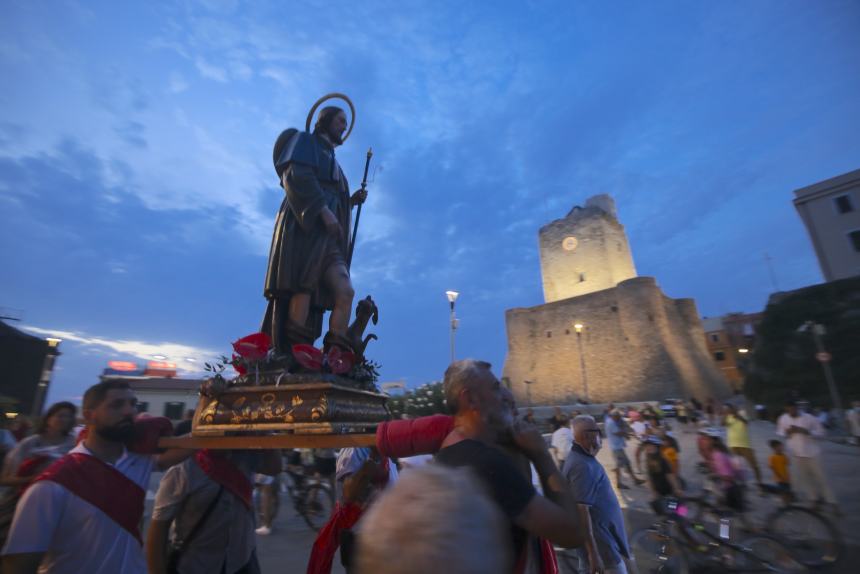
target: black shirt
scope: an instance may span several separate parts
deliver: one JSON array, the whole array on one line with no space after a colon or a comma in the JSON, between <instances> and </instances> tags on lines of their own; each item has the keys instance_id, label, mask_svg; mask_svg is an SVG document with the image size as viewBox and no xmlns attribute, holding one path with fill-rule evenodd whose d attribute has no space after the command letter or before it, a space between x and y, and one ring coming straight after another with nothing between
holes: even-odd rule
<instances>
[{"instance_id":1,"label":"black shirt","mask_svg":"<svg viewBox=\"0 0 860 574\"><path fill-rule=\"evenodd\" d=\"M442 449L436 455L436 459L439 463L454 467L469 467L488 489L488 493L508 519L511 533L512 555L519 556L527 539L527 532L513 523L514 519L520 515L536 493L532 484L516 467L511 459L501 450L475 440L467 439Z\"/></svg>"},{"instance_id":2,"label":"black shirt","mask_svg":"<svg viewBox=\"0 0 860 574\"><path fill-rule=\"evenodd\" d=\"M656 455L646 455L646 465L649 478L654 489L660 496L670 496L673 492L668 476L671 472L671 468L667 460L662 456L658 454Z\"/></svg>"}]
</instances>

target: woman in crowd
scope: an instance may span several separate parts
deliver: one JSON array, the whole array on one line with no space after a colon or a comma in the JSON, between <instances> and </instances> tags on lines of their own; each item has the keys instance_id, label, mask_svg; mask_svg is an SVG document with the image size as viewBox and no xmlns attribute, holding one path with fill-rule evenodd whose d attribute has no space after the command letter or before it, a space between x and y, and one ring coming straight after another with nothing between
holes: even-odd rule
<instances>
[{"instance_id":1,"label":"woman in crowd","mask_svg":"<svg viewBox=\"0 0 860 574\"><path fill-rule=\"evenodd\" d=\"M15 512L18 501L26 486L37 476L52 463L64 455L75 446L75 437L72 431L75 425L77 409L71 402L58 402L51 406L41 420L36 434L25 438L12 450L6 455L0 475L0 485L7 487L0 500L0 547L4 543Z\"/></svg>"},{"instance_id":2,"label":"woman in crowd","mask_svg":"<svg viewBox=\"0 0 860 574\"><path fill-rule=\"evenodd\" d=\"M745 510L743 481L741 469L733 461L728 449L719 436L712 436L709 465L711 472L722 495L724 504L729 508L742 515Z\"/></svg>"}]
</instances>

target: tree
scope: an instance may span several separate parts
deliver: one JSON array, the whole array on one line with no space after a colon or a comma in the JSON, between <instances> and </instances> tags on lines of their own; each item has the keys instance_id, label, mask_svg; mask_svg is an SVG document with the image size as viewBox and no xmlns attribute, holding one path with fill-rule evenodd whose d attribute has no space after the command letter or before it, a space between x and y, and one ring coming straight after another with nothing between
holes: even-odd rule
<instances>
[{"instance_id":1,"label":"tree","mask_svg":"<svg viewBox=\"0 0 860 574\"><path fill-rule=\"evenodd\" d=\"M750 371L745 381L745 391L753 400L779 410L787 397L803 398L814 404L832 406L830 396L820 363L816 358L817 349L811 332L797 330L808 320L824 325L826 333L823 337L824 346L831 355L833 374L844 405L860 398L860 353L857 346L860 341L860 278L852 278L813 286L786 293L778 293L771 296L757 332L757 340Z\"/></svg>"}]
</instances>

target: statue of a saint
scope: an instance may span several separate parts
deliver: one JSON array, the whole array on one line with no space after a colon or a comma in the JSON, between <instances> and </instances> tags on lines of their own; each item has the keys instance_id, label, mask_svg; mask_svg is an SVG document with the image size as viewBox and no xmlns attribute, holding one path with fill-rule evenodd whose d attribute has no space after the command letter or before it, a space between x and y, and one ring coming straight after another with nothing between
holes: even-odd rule
<instances>
[{"instance_id":1,"label":"statue of a saint","mask_svg":"<svg viewBox=\"0 0 860 574\"><path fill-rule=\"evenodd\" d=\"M294 343L312 344L322 334L323 313L330 309L329 330L324 340L325 347L338 346L345 350L352 350L351 342L346 336L354 295L349 272L348 255L351 209L366 200L366 191L360 190L351 195L346 179L335 157L335 148L341 144L347 121L345 112L336 106L322 108L312 133L288 129L277 139L273 156L275 167L285 194L275 223L264 289L268 304L261 331L269 334L278 353L287 355Z\"/></svg>"}]
</instances>

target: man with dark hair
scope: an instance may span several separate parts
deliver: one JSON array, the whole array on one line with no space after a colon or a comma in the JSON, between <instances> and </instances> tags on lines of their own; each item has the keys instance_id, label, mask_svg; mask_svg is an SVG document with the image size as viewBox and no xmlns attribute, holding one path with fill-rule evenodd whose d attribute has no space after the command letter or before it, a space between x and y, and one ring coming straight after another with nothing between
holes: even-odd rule
<instances>
[{"instance_id":1,"label":"man with dark hair","mask_svg":"<svg viewBox=\"0 0 860 574\"><path fill-rule=\"evenodd\" d=\"M491 371L488 363L469 359L455 362L445 372L444 386L447 403L454 413L454 428L446 438L436 456L439 463L455 467L469 467L482 482L506 518L509 535L507 542L517 564L516 572L538 572L541 567L536 556L526 550L529 534L567 548L581 545L584 540L583 529L567 485L548 451L543 438L536 428L521 422L515 423L501 384ZM546 498L537 494L531 483L518 469L514 462L498 445L505 442L512 443L531 461L540 477Z\"/></svg>"},{"instance_id":2,"label":"man with dark hair","mask_svg":"<svg viewBox=\"0 0 860 574\"><path fill-rule=\"evenodd\" d=\"M107 381L93 386L84 395L82 412L87 425L86 438L66 455L51 466L33 482L20 501L3 551L2 572L10 574L85 572L89 574L146 573L139 527L143 514L145 493L153 469L164 469L185 459L192 451L174 448L161 454L140 454L126 450L126 443L152 437L137 436L134 418L137 400L125 382Z\"/></svg>"},{"instance_id":3,"label":"man with dark hair","mask_svg":"<svg viewBox=\"0 0 860 574\"><path fill-rule=\"evenodd\" d=\"M324 340L325 347L337 346L347 350L354 350L346 335L354 294L349 272L348 251L350 229L351 209L365 201L366 191L358 191L350 196L347 181L335 157L335 148L342 143L342 136L347 126L346 114L339 107L326 107L321 111L313 133L287 130L278 138L273 156L275 168L285 193L275 224L263 294L269 302L261 330L271 335L274 347L281 353L289 353L291 346L298 343L311 344L322 332L322 314L330 309L329 331Z\"/></svg>"}]
</instances>

